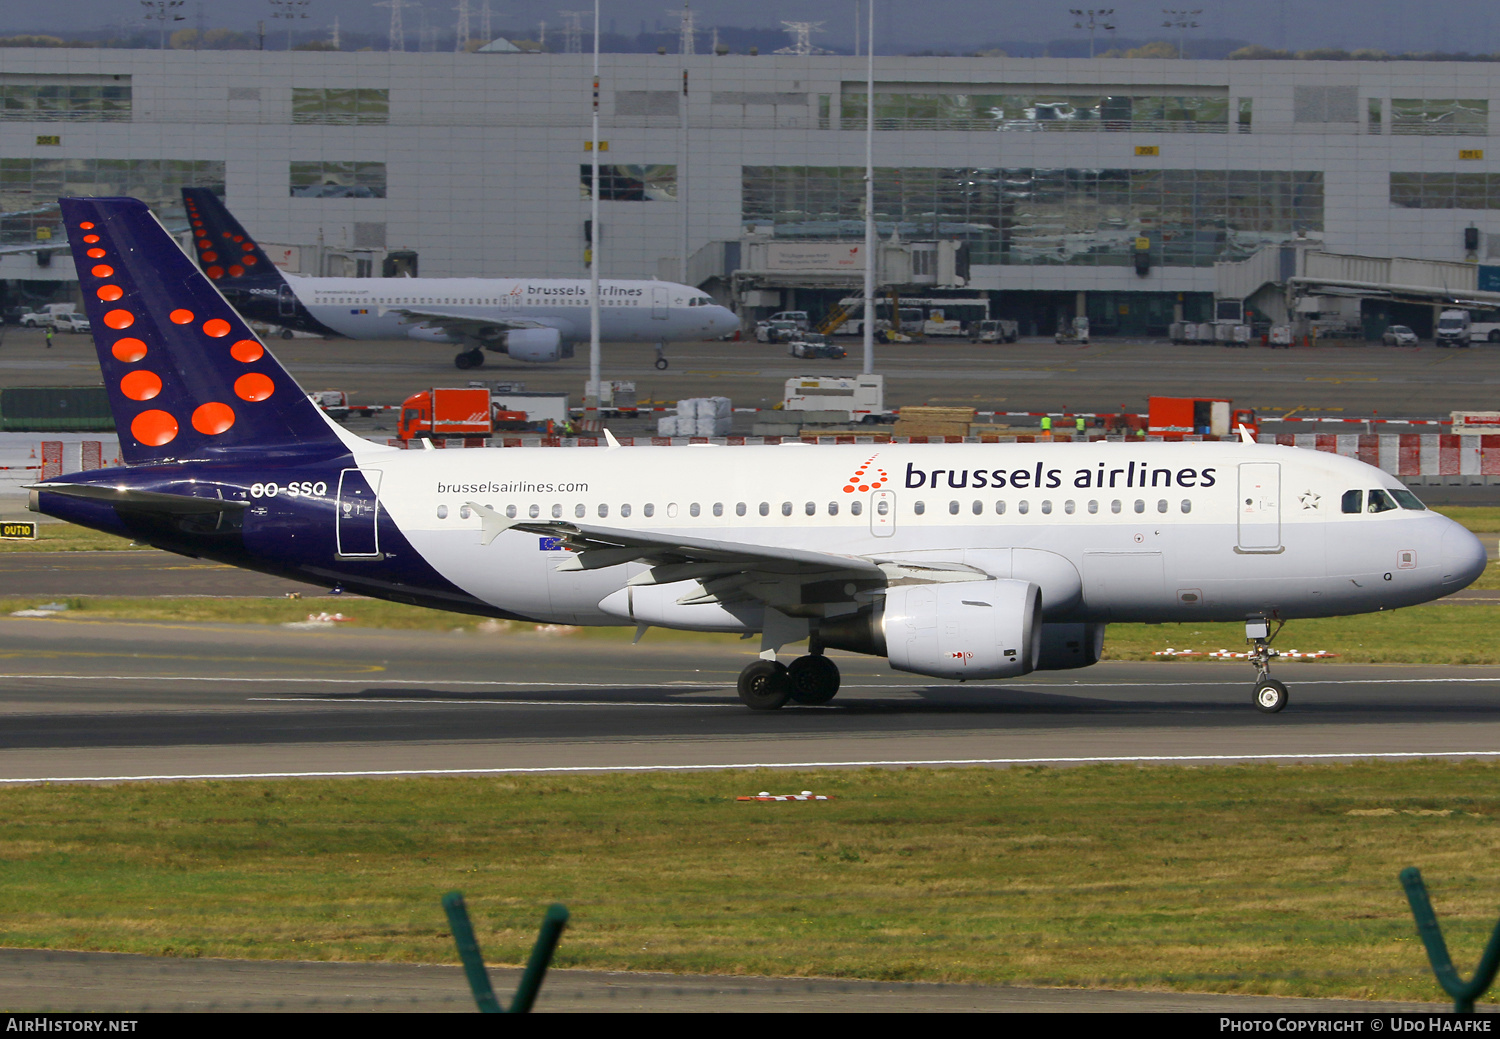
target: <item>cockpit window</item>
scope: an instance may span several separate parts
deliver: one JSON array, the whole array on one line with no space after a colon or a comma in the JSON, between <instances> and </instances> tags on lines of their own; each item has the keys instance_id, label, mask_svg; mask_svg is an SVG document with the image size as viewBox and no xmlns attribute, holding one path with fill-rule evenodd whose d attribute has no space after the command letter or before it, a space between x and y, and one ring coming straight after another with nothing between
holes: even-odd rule
<instances>
[{"instance_id":1,"label":"cockpit window","mask_svg":"<svg viewBox=\"0 0 1500 1039\"><path fill-rule=\"evenodd\" d=\"M1403 509L1418 511L1426 511L1426 506L1411 491L1404 489L1392 489L1391 493Z\"/></svg>"},{"instance_id":2,"label":"cockpit window","mask_svg":"<svg viewBox=\"0 0 1500 1039\"><path fill-rule=\"evenodd\" d=\"M1357 514L1363 512L1363 492L1359 490L1351 490L1345 492L1342 497L1342 512L1346 514Z\"/></svg>"},{"instance_id":3,"label":"cockpit window","mask_svg":"<svg viewBox=\"0 0 1500 1039\"><path fill-rule=\"evenodd\" d=\"M1377 513L1394 510L1399 507L1387 491L1379 488L1368 491L1368 498L1367 511L1371 513Z\"/></svg>"}]
</instances>

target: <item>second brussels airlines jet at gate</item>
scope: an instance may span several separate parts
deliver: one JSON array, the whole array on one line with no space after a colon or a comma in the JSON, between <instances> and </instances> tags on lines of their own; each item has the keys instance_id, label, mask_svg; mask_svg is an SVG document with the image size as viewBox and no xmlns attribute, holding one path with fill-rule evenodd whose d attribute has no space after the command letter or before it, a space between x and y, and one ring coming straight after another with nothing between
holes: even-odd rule
<instances>
[{"instance_id":1,"label":"second brussels airlines jet at gate","mask_svg":"<svg viewBox=\"0 0 1500 1039\"><path fill-rule=\"evenodd\" d=\"M204 188L181 189L200 267L244 318L274 323L288 329L359 339L416 339L462 346L454 361L460 370L481 367L485 351L505 353L515 360L542 363L573 357L574 342L587 342L590 335L589 279L439 278L358 278L304 277L280 272L214 193ZM737 316L700 290L681 284L657 281L600 280L601 339L609 342L656 342L697 341L722 337L740 328ZM657 368L667 368L668 362L658 351Z\"/></svg>"},{"instance_id":2,"label":"second brussels airlines jet at gate","mask_svg":"<svg viewBox=\"0 0 1500 1039\"><path fill-rule=\"evenodd\" d=\"M486 616L544 622L760 633L760 655L741 672L738 694L755 710L831 700L841 679L828 647L887 657L893 669L944 679L1015 679L1032 671L1083 667L1099 660L1107 621L1244 621L1255 648L1253 703L1267 713L1283 709L1288 692L1268 674L1267 627L1276 621L1394 609L1446 596L1475 580L1487 563L1481 543L1461 526L1429 511L1393 477L1349 457L1249 443L523 448L407 452L364 441L327 420L139 200L60 200L127 467L70 474L33 485L33 510L181 553L388 599ZM806 639L810 650L785 665L777 652Z\"/></svg>"}]
</instances>

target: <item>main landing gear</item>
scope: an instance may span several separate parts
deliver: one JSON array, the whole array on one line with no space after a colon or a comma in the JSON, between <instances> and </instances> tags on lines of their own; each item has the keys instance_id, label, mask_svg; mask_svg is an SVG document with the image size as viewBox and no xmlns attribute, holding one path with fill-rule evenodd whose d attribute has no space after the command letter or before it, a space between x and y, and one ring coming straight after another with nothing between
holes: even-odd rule
<instances>
[{"instance_id":1,"label":"main landing gear","mask_svg":"<svg viewBox=\"0 0 1500 1039\"><path fill-rule=\"evenodd\" d=\"M1250 663L1258 670L1253 692L1253 702L1256 708L1264 713L1276 713L1284 709L1288 701L1288 690L1284 684L1270 677L1270 662L1273 652L1269 647L1275 633L1269 633L1269 624L1263 617L1246 621L1246 637L1252 648L1249 655ZM1283 622L1277 626L1277 634L1285 623Z\"/></svg>"},{"instance_id":2,"label":"main landing gear","mask_svg":"<svg viewBox=\"0 0 1500 1039\"><path fill-rule=\"evenodd\" d=\"M666 370L669 366L669 360L664 356L665 342L658 342L655 346L655 353L656 355L654 365L657 370Z\"/></svg>"},{"instance_id":3,"label":"main landing gear","mask_svg":"<svg viewBox=\"0 0 1500 1039\"><path fill-rule=\"evenodd\" d=\"M485 361L483 349L473 349L467 351L463 351L457 354L454 362L456 367L461 370L469 370L481 367Z\"/></svg>"},{"instance_id":4,"label":"main landing gear","mask_svg":"<svg viewBox=\"0 0 1500 1039\"><path fill-rule=\"evenodd\" d=\"M831 701L838 691L841 679L838 667L818 650L795 659L789 666L772 659L758 659L747 666L740 674L737 685L739 698L751 709L766 711L780 709L788 700L805 705L820 705Z\"/></svg>"}]
</instances>

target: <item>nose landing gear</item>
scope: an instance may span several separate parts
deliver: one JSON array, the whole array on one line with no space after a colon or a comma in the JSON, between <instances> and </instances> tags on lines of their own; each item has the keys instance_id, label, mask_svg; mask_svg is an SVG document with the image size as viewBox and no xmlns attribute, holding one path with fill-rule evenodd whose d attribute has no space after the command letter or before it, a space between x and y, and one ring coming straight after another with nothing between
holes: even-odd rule
<instances>
[{"instance_id":1,"label":"nose landing gear","mask_svg":"<svg viewBox=\"0 0 1500 1039\"><path fill-rule=\"evenodd\" d=\"M841 677L838 667L819 652L814 652L795 659L789 667L774 660L758 659L742 670L736 687L740 698L752 710L777 710L789 700L806 705L822 705L833 699L840 687Z\"/></svg>"},{"instance_id":2,"label":"nose landing gear","mask_svg":"<svg viewBox=\"0 0 1500 1039\"><path fill-rule=\"evenodd\" d=\"M1258 670L1252 698L1255 707L1263 713L1277 713L1286 707L1289 695L1287 688L1284 684L1270 677L1270 660L1274 653L1269 644L1284 625L1284 621L1278 624L1276 633L1269 633L1269 623L1263 618L1254 618L1246 622L1246 637L1252 648L1249 654L1249 662Z\"/></svg>"},{"instance_id":3,"label":"nose landing gear","mask_svg":"<svg viewBox=\"0 0 1500 1039\"><path fill-rule=\"evenodd\" d=\"M664 356L665 346L665 342L657 342L655 346L655 360L654 365L657 370L666 370L669 366L669 360Z\"/></svg>"}]
</instances>

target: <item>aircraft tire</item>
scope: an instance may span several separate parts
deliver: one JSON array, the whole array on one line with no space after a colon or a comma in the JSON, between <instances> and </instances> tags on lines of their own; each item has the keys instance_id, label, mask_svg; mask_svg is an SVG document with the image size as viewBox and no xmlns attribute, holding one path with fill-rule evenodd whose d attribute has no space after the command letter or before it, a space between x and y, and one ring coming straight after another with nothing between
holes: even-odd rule
<instances>
[{"instance_id":1,"label":"aircraft tire","mask_svg":"<svg viewBox=\"0 0 1500 1039\"><path fill-rule=\"evenodd\" d=\"M767 711L781 708L791 695L791 685L787 677L788 667L776 661L756 660L742 670L737 683L737 691L741 700L753 710Z\"/></svg>"},{"instance_id":2,"label":"aircraft tire","mask_svg":"<svg viewBox=\"0 0 1500 1039\"><path fill-rule=\"evenodd\" d=\"M657 358L655 362L655 368L659 370L666 370L669 366L669 361L665 358Z\"/></svg>"},{"instance_id":3,"label":"aircraft tire","mask_svg":"<svg viewBox=\"0 0 1500 1039\"><path fill-rule=\"evenodd\" d=\"M818 705L831 701L839 690L841 678L837 665L823 655L809 654L793 660L787 671L787 679L791 690L790 699L799 704Z\"/></svg>"},{"instance_id":4,"label":"aircraft tire","mask_svg":"<svg viewBox=\"0 0 1500 1039\"><path fill-rule=\"evenodd\" d=\"M292 330L287 328L283 328L280 333L280 337L284 340L291 340L294 338L294 334Z\"/></svg>"},{"instance_id":5,"label":"aircraft tire","mask_svg":"<svg viewBox=\"0 0 1500 1039\"><path fill-rule=\"evenodd\" d=\"M455 356L455 366L461 370L469 370L481 367L484 362L483 352L479 350L470 350L461 352Z\"/></svg>"},{"instance_id":6,"label":"aircraft tire","mask_svg":"<svg viewBox=\"0 0 1500 1039\"><path fill-rule=\"evenodd\" d=\"M1257 709L1268 714L1277 713L1284 709L1288 701L1288 691L1286 686L1280 682L1273 679L1264 679L1256 684L1253 695L1253 701Z\"/></svg>"}]
</instances>

